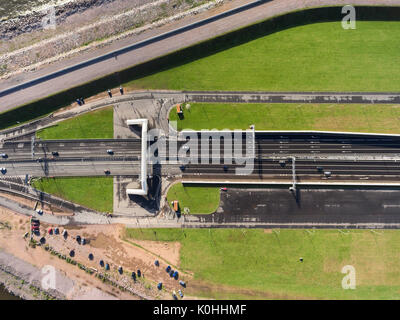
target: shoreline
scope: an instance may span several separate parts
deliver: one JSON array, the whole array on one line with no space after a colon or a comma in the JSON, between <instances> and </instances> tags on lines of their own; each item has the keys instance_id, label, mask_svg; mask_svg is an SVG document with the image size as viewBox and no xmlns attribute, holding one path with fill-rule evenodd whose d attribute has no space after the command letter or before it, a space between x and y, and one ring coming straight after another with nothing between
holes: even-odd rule
<instances>
[{"instance_id":1,"label":"shoreline","mask_svg":"<svg viewBox=\"0 0 400 320\"><path fill-rule=\"evenodd\" d=\"M65 295L56 290L51 290L47 291L42 289L40 285L42 271L25 261L18 258L0 249L0 283L10 294L23 300L44 300L65 299Z\"/></svg>"}]
</instances>

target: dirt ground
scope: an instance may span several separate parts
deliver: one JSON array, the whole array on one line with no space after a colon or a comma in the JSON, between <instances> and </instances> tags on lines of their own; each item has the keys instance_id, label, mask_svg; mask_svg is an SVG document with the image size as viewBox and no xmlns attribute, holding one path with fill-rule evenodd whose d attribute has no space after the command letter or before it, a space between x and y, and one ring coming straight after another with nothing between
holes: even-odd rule
<instances>
[{"instance_id":1,"label":"dirt ground","mask_svg":"<svg viewBox=\"0 0 400 320\"><path fill-rule=\"evenodd\" d=\"M38 209L42 209L44 213L51 214L58 216L72 216L73 212L68 211L59 209L59 208L46 204L44 204L38 203L36 208ZM0 193L2 197L10 199L34 209L36 205L36 201L10 194L2 192L3 193Z\"/></svg>"},{"instance_id":2,"label":"dirt ground","mask_svg":"<svg viewBox=\"0 0 400 320\"><path fill-rule=\"evenodd\" d=\"M130 286L139 292L143 291L144 295L156 299L172 299L171 291L184 290L175 279L172 278L164 271L169 262L172 267L179 265L179 243L159 243L147 241L141 241L134 245L122 240L124 229L123 225L109 225L77 227L66 228L69 236L65 239L60 235L49 235L47 231L51 226L41 224L40 237L33 237L38 241L43 235L47 243L57 251L68 256L71 250L75 250L74 260L86 266L102 271L98 261L102 260L110 265L110 273L113 279L124 283L129 282ZM127 292L123 292L117 288L103 282L91 275L59 258L39 247L31 248L28 242L23 236L30 228L29 218L0 207L0 249L41 269L44 265L51 265L75 282L74 288L68 295L67 299L109 299L110 295L119 299L138 299L138 297ZM143 273L141 279L135 283L130 279L130 272L139 270ZM75 239L78 234L88 240L88 244L80 246ZM179 271L179 279L186 281L192 277ZM158 282L163 282L163 290L159 291L155 288ZM124 273L121 277L116 270L120 266L124 267ZM157 258L161 265L157 268L154 263ZM88 258L89 252L94 255L93 261ZM61 233L64 228L59 228Z\"/></svg>"}]
</instances>

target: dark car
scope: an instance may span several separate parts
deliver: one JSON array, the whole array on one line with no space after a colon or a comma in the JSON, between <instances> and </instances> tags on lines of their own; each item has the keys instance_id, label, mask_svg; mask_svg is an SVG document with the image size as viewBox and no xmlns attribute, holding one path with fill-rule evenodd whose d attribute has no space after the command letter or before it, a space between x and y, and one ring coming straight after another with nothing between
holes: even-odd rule
<instances>
[{"instance_id":1,"label":"dark car","mask_svg":"<svg viewBox=\"0 0 400 320\"><path fill-rule=\"evenodd\" d=\"M171 270L171 266L167 266L166 271L168 274Z\"/></svg>"},{"instance_id":2,"label":"dark car","mask_svg":"<svg viewBox=\"0 0 400 320\"><path fill-rule=\"evenodd\" d=\"M82 236L78 235L76 236L76 240L78 243L79 245L81 242L81 237Z\"/></svg>"},{"instance_id":3,"label":"dark car","mask_svg":"<svg viewBox=\"0 0 400 320\"><path fill-rule=\"evenodd\" d=\"M54 156L59 156L59 155L58 151L53 151L52 154Z\"/></svg>"},{"instance_id":4,"label":"dark car","mask_svg":"<svg viewBox=\"0 0 400 320\"><path fill-rule=\"evenodd\" d=\"M111 174L110 173L110 170L106 169L105 171L104 169L104 173L107 175Z\"/></svg>"}]
</instances>

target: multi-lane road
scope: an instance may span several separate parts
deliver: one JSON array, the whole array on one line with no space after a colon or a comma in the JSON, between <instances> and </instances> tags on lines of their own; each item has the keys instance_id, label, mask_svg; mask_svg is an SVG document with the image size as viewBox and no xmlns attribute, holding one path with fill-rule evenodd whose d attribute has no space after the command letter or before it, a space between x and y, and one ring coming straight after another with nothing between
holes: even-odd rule
<instances>
[{"instance_id":1,"label":"multi-lane road","mask_svg":"<svg viewBox=\"0 0 400 320\"><path fill-rule=\"evenodd\" d=\"M5 142L0 148L0 153L4 153L5 157L0 157L0 167L7 169L0 176L14 176L18 175L45 176L82 176L115 175L138 175L140 172L139 162L141 150L141 143L140 139L98 139L94 140L59 140L35 141L33 149L34 153L32 156L32 141L27 141ZM107 150L113 150L108 154Z\"/></svg>"},{"instance_id":2,"label":"multi-lane road","mask_svg":"<svg viewBox=\"0 0 400 320\"><path fill-rule=\"evenodd\" d=\"M247 168L242 164L237 163L233 153L232 163L225 162L226 152L224 140L207 139L198 141L196 153L192 145L186 151L188 156L195 155L196 161L183 166L170 155L168 143L166 150L160 154L162 163L178 167L184 177L222 178L280 179L293 179L293 162L291 157L296 157L295 172L298 180L384 180L397 181L400 177L400 137L390 136L383 136L310 133L296 133L286 132L278 133L256 132L255 139L245 140L245 135L237 140L232 136L232 151L237 141L243 155L250 155ZM32 141L7 141L0 148L0 153L5 153L6 157L0 158L0 167L7 169L3 176L25 175L42 176L73 176L106 175L105 171L111 175L136 175L140 173L141 139L95 139L93 140L58 140L36 141L32 150ZM182 150L184 144L194 141L178 141L177 148ZM242 168L241 172L236 172L237 168ZM112 154L106 151L112 149Z\"/></svg>"}]
</instances>

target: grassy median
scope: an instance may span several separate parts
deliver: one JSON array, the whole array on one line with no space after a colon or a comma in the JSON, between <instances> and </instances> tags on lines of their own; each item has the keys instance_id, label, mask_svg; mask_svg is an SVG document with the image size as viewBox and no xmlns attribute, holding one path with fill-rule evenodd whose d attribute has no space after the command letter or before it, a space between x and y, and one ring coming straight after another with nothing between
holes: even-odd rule
<instances>
[{"instance_id":1,"label":"grassy median","mask_svg":"<svg viewBox=\"0 0 400 320\"><path fill-rule=\"evenodd\" d=\"M271 230L249 229L127 229L126 235L133 241L137 239L164 241L177 241L181 243L180 256L180 269L194 273L194 279L188 282L187 294L219 299L385 299L400 299L400 261L399 257L400 241L400 233L395 230L345 230ZM341 281L345 275L340 272L345 265L353 265L356 272L356 289L343 290ZM303 263L298 259L303 257Z\"/></svg>"},{"instance_id":2,"label":"grassy median","mask_svg":"<svg viewBox=\"0 0 400 320\"><path fill-rule=\"evenodd\" d=\"M37 137L44 140L55 139L113 139L113 107L108 107L106 108L86 113L81 115L58 123L51 127L40 130L36 133Z\"/></svg>"},{"instance_id":3,"label":"grassy median","mask_svg":"<svg viewBox=\"0 0 400 320\"><path fill-rule=\"evenodd\" d=\"M33 181L32 186L37 189L84 206L102 212L113 212L113 177L65 177L63 178L41 178Z\"/></svg>"},{"instance_id":4,"label":"grassy median","mask_svg":"<svg viewBox=\"0 0 400 320\"><path fill-rule=\"evenodd\" d=\"M186 187L181 183L177 183L170 188L168 192L167 199L172 209L171 201L175 200L179 200L179 207L182 213L185 207L189 208L191 214L209 214L214 213L217 209L219 205L220 197L220 193L219 188L215 187Z\"/></svg>"},{"instance_id":5,"label":"grassy median","mask_svg":"<svg viewBox=\"0 0 400 320\"><path fill-rule=\"evenodd\" d=\"M313 130L336 131L389 133L400 133L400 105L364 105L356 104L352 105L338 104L225 104L203 103L190 104L190 110L184 108L184 119L179 121L175 108L171 110L169 117L170 121L177 121L178 130L187 129L199 130L204 129L247 129L251 124L255 124L256 130Z\"/></svg>"}]
</instances>

